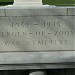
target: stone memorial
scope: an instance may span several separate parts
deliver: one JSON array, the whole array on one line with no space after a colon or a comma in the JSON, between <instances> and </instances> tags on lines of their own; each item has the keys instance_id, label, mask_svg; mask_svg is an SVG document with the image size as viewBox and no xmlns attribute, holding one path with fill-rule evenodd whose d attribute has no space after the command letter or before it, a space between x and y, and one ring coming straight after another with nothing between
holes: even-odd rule
<instances>
[{"instance_id":1,"label":"stone memorial","mask_svg":"<svg viewBox=\"0 0 75 75\"><path fill-rule=\"evenodd\" d=\"M46 6L38 6L32 7L31 8L27 7L26 8L24 7L19 8L17 7L10 7L10 8L8 7L0 9L0 16L1 14L0 19L0 51L43 51L60 50L75 50L74 45L74 38L75 34L74 27L75 29L74 20L74 16L75 14L73 12L75 11L74 8L67 8L55 7L51 8L48 6L44 7Z\"/></svg>"},{"instance_id":2,"label":"stone memorial","mask_svg":"<svg viewBox=\"0 0 75 75\"><path fill-rule=\"evenodd\" d=\"M42 5L42 1L40 0L15 0L14 4L12 6L8 6L0 7L0 53L0 64L21 64L30 63L28 64L35 63L55 63L70 62L74 62L75 40L75 7L58 7L46 5ZM45 68L49 68L51 66L45 66L44 64ZM41 68L40 65L39 67ZM58 67L60 67L59 65ZM5 53L6 52L8 53Z\"/></svg>"}]
</instances>

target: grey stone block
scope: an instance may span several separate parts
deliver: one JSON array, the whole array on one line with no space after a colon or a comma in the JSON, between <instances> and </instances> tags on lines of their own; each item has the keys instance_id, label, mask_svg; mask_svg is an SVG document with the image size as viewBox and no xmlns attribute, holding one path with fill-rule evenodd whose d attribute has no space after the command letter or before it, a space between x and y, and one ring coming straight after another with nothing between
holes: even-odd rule
<instances>
[{"instance_id":1,"label":"grey stone block","mask_svg":"<svg viewBox=\"0 0 75 75\"><path fill-rule=\"evenodd\" d=\"M0 16L5 16L5 9L1 8L0 9Z\"/></svg>"},{"instance_id":2,"label":"grey stone block","mask_svg":"<svg viewBox=\"0 0 75 75\"><path fill-rule=\"evenodd\" d=\"M7 7L3 8L4 10L5 14L4 18L2 14L0 17L0 45L1 43L0 47L0 51L44 51L61 50L75 50L74 46L75 32L74 34L75 30L75 25L74 21L75 19L74 12L74 8L56 7L54 7L52 8L48 6L46 7L47 6L43 7L45 6L42 6L38 7L30 7L32 8L28 7ZM3 11L1 8L0 10L2 13Z\"/></svg>"},{"instance_id":3,"label":"grey stone block","mask_svg":"<svg viewBox=\"0 0 75 75\"><path fill-rule=\"evenodd\" d=\"M69 16L70 15L74 15L75 17L75 8L69 8L68 11Z\"/></svg>"}]
</instances>

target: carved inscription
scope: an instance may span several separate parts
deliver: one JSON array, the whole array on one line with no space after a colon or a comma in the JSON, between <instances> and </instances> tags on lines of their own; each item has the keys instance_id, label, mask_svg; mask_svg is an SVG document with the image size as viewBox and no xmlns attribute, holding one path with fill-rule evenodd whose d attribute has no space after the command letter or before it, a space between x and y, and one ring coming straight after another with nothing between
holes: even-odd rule
<instances>
[{"instance_id":1,"label":"carved inscription","mask_svg":"<svg viewBox=\"0 0 75 75\"><path fill-rule=\"evenodd\" d=\"M61 16L58 17L44 16L39 17L41 16L34 17L34 16L32 17L0 17L0 51L36 51L51 50L74 50L74 34L75 36L74 29L74 17L67 16L67 17L65 16L61 19L60 20ZM68 22L68 18L70 21L72 22ZM6 50L9 48L10 48L10 50Z\"/></svg>"}]
</instances>

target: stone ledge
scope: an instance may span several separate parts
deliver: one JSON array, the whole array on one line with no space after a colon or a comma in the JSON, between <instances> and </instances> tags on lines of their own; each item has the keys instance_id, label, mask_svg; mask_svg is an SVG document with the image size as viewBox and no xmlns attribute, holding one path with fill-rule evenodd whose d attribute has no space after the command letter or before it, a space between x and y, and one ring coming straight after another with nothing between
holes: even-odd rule
<instances>
[{"instance_id":1,"label":"stone ledge","mask_svg":"<svg viewBox=\"0 0 75 75\"><path fill-rule=\"evenodd\" d=\"M52 52L5 52L7 53L3 52L5 53L0 53L0 64L38 64L36 63L40 64L44 64L49 63L47 64L54 63L62 63L71 62L69 63L74 62L75 62L75 51L56 51Z\"/></svg>"},{"instance_id":2,"label":"stone ledge","mask_svg":"<svg viewBox=\"0 0 75 75\"><path fill-rule=\"evenodd\" d=\"M7 6L5 7L0 7L0 16L22 16L35 15L33 16L40 15L75 15L75 11L74 13L75 9L75 8L71 8L69 7L65 8L61 7L52 7L52 8L48 6L42 6L38 7L40 6L37 6L33 7L35 6L29 7L31 6L26 7L28 6L24 7L18 6L19 7L15 6ZM35 13L32 13L33 12ZM5 15L5 13L6 13L6 14ZM25 13L25 14L24 15L24 13Z\"/></svg>"}]
</instances>

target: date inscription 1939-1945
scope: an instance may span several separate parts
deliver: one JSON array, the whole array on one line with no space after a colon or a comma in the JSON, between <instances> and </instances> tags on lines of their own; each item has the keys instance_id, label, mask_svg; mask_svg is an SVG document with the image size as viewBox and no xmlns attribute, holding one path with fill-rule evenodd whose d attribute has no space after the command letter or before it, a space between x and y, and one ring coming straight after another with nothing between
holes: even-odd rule
<instances>
[{"instance_id":1,"label":"date inscription 1939-1945","mask_svg":"<svg viewBox=\"0 0 75 75\"><path fill-rule=\"evenodd\" d=\"M51 47L55 45L56 46L60 46L60 48L62 44L62 46L66 46L66 47L70 45L70 44L74 42L74 25L72 21L72 24L70 24L64 20L60 20L59 18L51 17L44 17L44 19L41 19L43 18L39 16L38 19L36 16L34 21L34 19L30 18L26 17L20 18L17 17L13 18L12 17L6 18L0 17L0 39L5 39L2 41L0 41L0 45L1 44L8 46L22 46L26 45L29 46L27 45L31 46L32 49L36 47L38 47L38 49L41 49L41 45L42 46L46 47L44 48L48 47L52 49Z\"/></svg>"}]
</instances>

